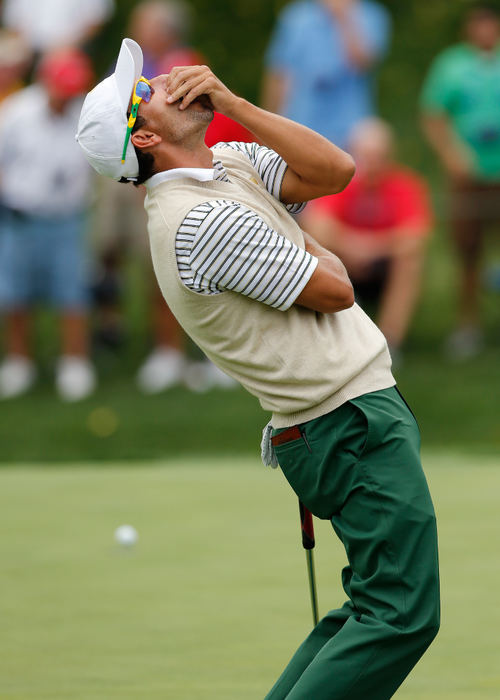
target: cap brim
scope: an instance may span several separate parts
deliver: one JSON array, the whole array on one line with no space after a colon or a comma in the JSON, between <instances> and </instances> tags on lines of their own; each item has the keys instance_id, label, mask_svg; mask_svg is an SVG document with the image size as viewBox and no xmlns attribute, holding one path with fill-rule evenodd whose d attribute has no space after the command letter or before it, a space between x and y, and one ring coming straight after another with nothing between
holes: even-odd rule
<instances>
[{"instance_id":1,"label":"cap brim","mask_svg":"<svg viewBox=\"0 0 500 700\"><path fill-rule=\"evenodd\" d=\"M125 113L127 112L135 83L141 77L143 68L143 57L141 47L133 40L129 38L125 38L122 42L114 74L116 84L120 101Z\"/></svg>"},{"instance_id":2,"label":"cap brim","mask_svg":"<svg viewBox=\"0 0 500 700\"><path fill-rule=\"evenodd\" d=\"M142 76L143 62L142 51L139 45L133 40L126 38L122 42L114 74L101 81L87 96L83 105L78 127L77 139L84 152L87 159L97 172L117 180L122 178L136 179L139 171L138 160L131 140L129 140L124 163L121 159L124 141L127 130L127 113L135 82Z\"/></svg>"}]
</instances>

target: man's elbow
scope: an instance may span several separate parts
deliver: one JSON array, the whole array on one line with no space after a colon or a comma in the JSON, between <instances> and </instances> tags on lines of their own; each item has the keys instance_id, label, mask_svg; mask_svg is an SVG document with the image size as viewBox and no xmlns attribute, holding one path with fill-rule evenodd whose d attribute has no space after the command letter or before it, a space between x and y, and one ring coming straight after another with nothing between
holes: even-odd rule
<instances>
[{"instance_id":1,"label":"man's elbow","mask_svg":"<svg viewBox=\"0 0 500 700\"><path fill-rule=\"evenodd\" d=\"M353 288L351 282L346 282L343 286L342 290L338 290L336 294L330 298L324 301L323 308L320 310L324 313L333 313L351 308L354 304L355 300Z\"/></svg>"},{"instance_id":2,"label":"man's elbow","mask_svg":"<svg viewBox=\"0 0 500 700\"><path fill-rule=\"evenodd\" d=\"M350 154L344 153L341 161L335 169L332 179L332 194L338 193L345 189L352 179L355 173L356 169L354 160Z\"/></svg>"},{"instance_id":3,"label":"man's elbow","mask_svg":"<svg viewBox=\"0 0 500 700\"><path fill-rule=\"evenodd\" d=\"M339 301L341 308L337 310L345 310L352 307L354 305L355 299L354 290L351 283L347 282L345 286L344 292L341 299Z\"/></svg>"}]
</instances>

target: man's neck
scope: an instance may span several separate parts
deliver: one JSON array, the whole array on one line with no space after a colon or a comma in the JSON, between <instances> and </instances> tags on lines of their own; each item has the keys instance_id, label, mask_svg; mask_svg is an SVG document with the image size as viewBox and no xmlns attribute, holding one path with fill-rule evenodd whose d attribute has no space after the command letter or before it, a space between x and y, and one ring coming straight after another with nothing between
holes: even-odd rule
<instances>
[{"instance_id":1,"label":"man's neck","mask_svg":"<svg viewBox=\"0 0 500 700\"><path fill-rule=\"evenodd\" d=\"M161 154L155 155L155 172L161 172L178 168L213 168L213 155L211 150L204 143L195 149L191 150L183 147L170 144L167 150Z\"/></svg>"},{"instance_id":2,"label":"man's neck","mask_svg":"<svg viewBox=\"0 0 500 700\"><path fill-rule=\"evenodd\" d=\"M478 44L473 42L469 42L469 45L476 51L482 55L486 57L494 57L497 53L500 45L498 43L494 45L482 46Z\"/></svg>"}]
</instances>

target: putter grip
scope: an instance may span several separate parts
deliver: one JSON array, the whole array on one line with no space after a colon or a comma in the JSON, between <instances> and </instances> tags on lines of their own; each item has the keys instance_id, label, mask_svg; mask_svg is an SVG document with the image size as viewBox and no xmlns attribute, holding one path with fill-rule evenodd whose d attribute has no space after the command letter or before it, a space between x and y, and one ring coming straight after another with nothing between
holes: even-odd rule
<instances>
[{"instance_id":1,"label":"putter grip","mask_svg":"<svg viewBox=\"0 0 500 700\"><path fill-rule=\"evenodd\" d=\"M304 549L309 550L314 548L315 544L313 521L311 512L299 500L299 505L301 524L302 538L302 542Z\"/></svg>"}]
</instances>

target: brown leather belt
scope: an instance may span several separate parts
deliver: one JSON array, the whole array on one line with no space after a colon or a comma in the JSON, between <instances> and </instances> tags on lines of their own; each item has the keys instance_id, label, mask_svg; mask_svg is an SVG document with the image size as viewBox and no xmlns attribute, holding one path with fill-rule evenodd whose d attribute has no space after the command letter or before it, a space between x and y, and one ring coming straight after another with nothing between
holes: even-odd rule
<instances>
[{"instance_id":1,"label":"brown leather belt","mask_svg":"<svg viewBox=\"0 0 500 700\"><path fill-rule=\"evenodd\" d=\"M298 426L293 426L289 428L272 437L271 440L273 447L298 439L302 438L302 434Z\"/></svg>"}]
</instances>

